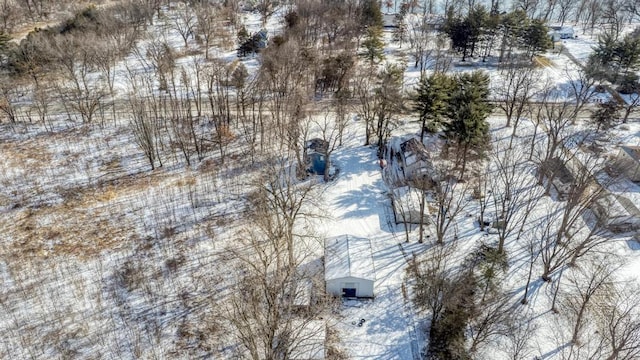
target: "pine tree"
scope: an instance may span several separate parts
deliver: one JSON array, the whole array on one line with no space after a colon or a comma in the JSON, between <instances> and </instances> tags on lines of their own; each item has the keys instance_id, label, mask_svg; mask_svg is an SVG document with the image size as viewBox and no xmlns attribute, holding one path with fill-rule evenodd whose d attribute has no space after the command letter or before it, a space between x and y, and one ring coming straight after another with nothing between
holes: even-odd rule
<instances>
[{"instance_id":1,"label":"pine tree","mask_svg":"<svg viewBox=\"0 0 640 360\"><path fill-rule=\"evenodd\" d=\"M396 65L392 65L388 64L378 75L379 86L374 90L375 100L375 115L376 119L374 123L376 135L378 139L379 155L383 152L387 140L390 135L393 116L403 110L404 104L403 105L402 85L404 72L402 68Z\"/></svg>"},{"instance_id":2,"label":"pine tree","mask_svg":"<svg viewBox=\"0 0 640 360\"><path fill-rule=\"evenodd\" d=\"M368 27L367 30L367 35L366 39L362 43L362 45L365 49L364 57L373 65L376 61L380 61L384 59L384 44L382 40L382 32L381 28L377 27Z\"/></svg>"},{"instance_id":3,"label":"pine tree","mask_svg":"<svg viewBox=\"0 0 640 360\"><path fill-rule=\"evenodd\" d=\"M591 118L592 122L596 124L596 131L605 130L609 129L611 127L615 120L619 119L620 115L621 105L614 99L610 99L609 101L602 103L598 104L598 108L592 112Z\"/></svg>"},{"instance_id":4,"label":"pine tree","mask_svg":"<svg viewBox=\"0 0 640 360\"><path fill-rule=\"evenodd\" d=\"M423 77L420 81L417 92L414 98L414 110L419 112L421 124L421 140L423 140L425 132L437 132L442 128L444 121L444 117L448 104L453 83L451 77L441 73L435 73L428 77Z\"/></svg>"},{"instance_id":5,"label":"pine tree","mask_svg":"<svg viewBox=\"0 0 640 360\"><path fill-rule=\"evenodd\" d=\"M526 48L528 53L531 57L544 52L551 48L553 44L548 34L549 30L548 28L542 20L533 20L526 29L524 33L522 42Z\"/></svg>"},{"instance_id":6,"label":"pine tree","mask_svg":"<svg viewBox=\"0 0 640 360\"><path fill-rule=\"evenodd\" d=\"M0 65L3 65L8 55L9 43L10 37L6 34L4 32L0 31Z\"/></svg>"},{"instance_id":7,"label":"pine tree","mask_svg":"<svg viewBox=\"0 0 640 360\"><path fill-rule=\"evenodd\" d=\"M383 18L382 14L378 0L365 0L361 2L360 21L361 27L366 29L372 27L382 28L384 24L383 23Z\"/></svg>"},{"instance_id":8,"label":"pine tree","mask_svg":"<svg viewBox=\"0 0 640 360\"><path fill-rule=\"evenodd\" d=\"M462 162L461 179L464 175L469 150L474 149L480 157L485 149L488 137L489 126L486 120L493 108L488 101L489 89L489 75L480 71L476 71L472 73L465 73L457 76L455 87L450 98L446 112L449 122L445 123L445 133L448 139L454 142L458 150L457 162Z\"/></svg>"}]
</instances>

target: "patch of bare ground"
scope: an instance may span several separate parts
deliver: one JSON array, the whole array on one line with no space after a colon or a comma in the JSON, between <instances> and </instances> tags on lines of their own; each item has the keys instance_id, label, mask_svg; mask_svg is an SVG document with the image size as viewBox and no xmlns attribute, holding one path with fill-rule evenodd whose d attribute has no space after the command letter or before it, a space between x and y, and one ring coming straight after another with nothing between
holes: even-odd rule
<instances>
[{"instance_id":1,"label":"patch of bare ground","mask_svg":"<svg viewBox=\"0 0 640 360\"><path fill-rule=\"evenodd\" d=\"M105 183L101 186L57 188L57 192L63 198L61 202L38 207L22 207L17 203L0 221L0 226L8 236L4 248L3 255L13 259L20 258L36 258L63 257L91 258L106 250L116 250L139 240L139 235L130 213L136 210L131 203L137 194L144 194L153 189L163 187L170 176L162 171L136 176L125 176L114 181ZM175 182L175 186L188 186L188 180ZM21 158L17 157L11 161L20 162Z\"/></svg>"}]
</instances>

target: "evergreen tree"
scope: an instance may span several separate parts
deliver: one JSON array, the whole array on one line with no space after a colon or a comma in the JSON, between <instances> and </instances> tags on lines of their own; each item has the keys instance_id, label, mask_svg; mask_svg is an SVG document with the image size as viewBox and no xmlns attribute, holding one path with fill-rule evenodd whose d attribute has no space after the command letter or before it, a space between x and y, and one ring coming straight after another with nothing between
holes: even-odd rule
<instances>
[{"instance_id":1,"label":"evergreen tree","mask_svg":"<svg viewBox=\"0 0 640 360\"><path fill-rule=\"evenodd\" d=\"M598 108L592 112L591 118L592 122L596 125L596 131L605 130L609 129L612 125L620 116L620 111L623 107L614 99L610 99L609 101L602 103L598 104Z\"/></svg>"},{"instance_id":2,"label":"evergreen tree","mask_svg":"<svg viewBox=\"0 0 640 360\"><path fill-rule=\"evenodd\" d=\"M3 63L6 58L6 54L9 47L9 43L10 37L6 34L4 32L0 31L0 64Z\"/></svg>"},{"instance_id":3,"label":"evergreen tree","mask_svg":"<svg viewBox=\"0 0 640 360\"><path fill-rule=\"evenodd\" d=\"M590 57L586 68L590 76L599 80L606 80L616 84L623 83L629 81L635 81L635 73L640 66L640 37L630 34L621 39L617 39L613 34L605 33L598 38L598 43Z\"/></svg>"},{"instance_id":4,"label":"evergreen tree","mask_svg":"<svg viewBox=\"0 0 640 360\"><path fill-rule=\"evenodd\" d=\"M522 10L516 10L501 17L501 21L500 26L502 39L501 40L499 62L511 59L512 50L520 45L526 28L528 27L530 21Z\"/></svg>"},{"instance_id":5,"label":"evergreen tree","mask_svg":"<svg viewBox=\"0 0 640 360\"><path fill-rule=\"evenodd\" d=\"M551 48L553 44L548 34L549 30L548 28L542 20L533 20L526 28L523 34L522 42L528 54L532 58L536 55L544 52Z\"/></svg>"},{"instance_id":6,"label":"evergreen tree","mask_svg":"<svg viewBox=\"0 0 640 360\"><path fill-rule=\"evenodd\" d=\"M362 28L366 29L372 27L382 28L384 24L383 23L383 18L379 2L376 0L364 0L361 2L360 21Z\"/></svg>"},{"instance_id":7,"label":"evergreen tree","mask_svg":"<svg viewBox=\"0 0 640 360\"><path fill-rule=\"evenodd\" d=\"M444 116L447 109L449 98L453 83L452 78L443 73L435 73L428 77L423 77L418 86L417 93L414 98L414 110L419 112L421 124L421 140L423 140L425 132L437 132L442 128L444 121Z\"/></svg>"},{"instance_id":8,"label":"evergreen tree","mask_svg":"<svg viewBox=\"0 0 640 360\"><path fill-rule=\"evenodd\" d=\"M9 35L4 33L5 32L0 31L0 52L2 52L6 50L8 46L10 39Z\"/></svg>"},{"instance_id":9,"label":"evergreen tree","mask_svg":"<svg viewBox=\"0 0 640 360\"><path fill-rule=\"evenodd\" d=\"M464 22L468 29L468 36L469 34L468 42L470 49L470 54L472 58L474 56L477 45L480 40L482 35L487 27L488 27L489 15L484 6L478 5L473 8L468 14Z\"/></svg>"},{"instance_id":10,"label":"evergreen tree","mask_svg":"<svg viewBox=\"0 0 640 360\"><path fill-rule=\"evenodd\" d=\"M456 83L447 107L446 114L449 120L445 125L445 133L448 139L456 145L458 150L457 162L462 162L461 179L464 175L468 154L471 149L475 150L478 155L482 155L488 142L488 136L489 126L486 120L493 108L488 101L489 89L489 75L480 71L476 71L472 73L465 73L457 76Z\"/></svg>"},{"instance_id":11,"label":"evergreen tree","mask_svg":"<svg viewBox=\"0 0 640 360\"><path fill-rule=\"evenodd\" d=\"M476 6L470 11L464 19L455 15L452 7L449 8L444 26L444 32L448 35L455 50L462 53L462 61L466 61L467 53L473 57L478 43L480 40L485 28L488 24L489 16L484 6Z\"/></svg>"},{"instance_id":12,"label":"evergreen tree","mask_svg":"<svg viewBox=\"0 0 640 360\"><path fill-rule=\"evenodd\" d=\"M448 35L451 41L451 47L456 51L462 53L462 61L466 61L467 52L469 47L470 31L465 21L454 13L453 7L449 7L443 29L444 33Z\"/></svg>"},{"instance_id":13,"label":"evergreen tree","mask_svg":"<svg viewBox=\"0 0 640 360\"><path fill-rule=\"evenodd\" d=\"M402 67L395 65L388 64L378 75L379 86L374 90L375 102L374 110L376 119L374 123L375 129L374 129L378 139L379 154L381 154L390 135L393 116L402 110L404 106L403 102L402 87L404 73Z\"/></svg>"},{"instance_id":14,"label":"evergreen tree","mask_svg":"<svg viewBox=\"0 0 640 360\"><path fill-rule=\"evenodd\" d=\"M382 40L382 32L381 28L377 27L371 27L367 28L367 34L366 39L362 43L362 45L365 49L364 57L373 65L376 61L380 61L384 59L384 44Z\"/></svg>"}]
</instances>

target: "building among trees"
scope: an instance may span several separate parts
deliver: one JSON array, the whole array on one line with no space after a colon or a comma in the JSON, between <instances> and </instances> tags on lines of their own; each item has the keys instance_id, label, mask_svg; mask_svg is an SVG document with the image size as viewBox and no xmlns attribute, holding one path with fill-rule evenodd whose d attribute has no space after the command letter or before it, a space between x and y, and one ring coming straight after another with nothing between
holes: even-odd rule
<instances>
[{"instance_id":1,"label":"building among trees","mask_svg":"<svg viewBox=\"0 0 640 360\"><path fill-rule=\"evenodd\" d=\"M396 224L404 223L411 224L430 223L430 215L427 203L426 195L424 191L419 189L403 186L404 187L394 188L391 194L395 220Z\"/></svg>"},{"instance_id":2,"label":"building among trees","mask_svg":"<svg viewBox=\"0 0 640 360\"><path fill-rule=\"evenodd\" d=\"M431 187L434 181L435 175L435 171L429 154L425 146L416 138L413 137L399 144L398 148L395 149L400 167L404 175L405 179L411 186L423 189Z\"/></svg>"},{"instance_id":3,"label":"building among trees","mask_svg":"<svg viewBox=\"0 0 640 360\"><path fill-rule=\"evenodd\" d=\"M573 27L565 26L559 26L555 27L551 27L549 33L550 36L553 42L554 42L566 39L570 39L574 38L574 31Z\"/></svg>"},{"instance_id":4,"label":"building among trees","mask_svg":"<svg viewBox=\"0 0 640 360\"><path fill-rule=\"evenodd\" d=\"M640 146L621 146L617 158L617 166L624 174L629 180L636 182L640 181Z\"/></svg>"},{"instance_id":5,"label":"building among trees","mask_svg":"<svg viewBox=\"0 0 640 360\"><path fill-rule=\"evenodd\" d=\"M307 166L307 171L319 175L324 175L327 168L328 170L327 162L329 162L329 159L327 155L329 144L328 142L318 138L311 140L307 142L307 146L305 159Z\"/></svg>"},{"instance_id":6,"label":"building among trees","mask_svg":"<svg viewBox=\"0 0 640 360\"><path fill-rule=\"evenodd\" d=\"M350 235L344 235L334 238L327 239L325 246L325 257L324 255L326 289L328 293L333 295L354 298L370 298L374 297L375 270L373 260L371 244L370 240L366 238L355 237Z\"/></svg>"}]
</instances>

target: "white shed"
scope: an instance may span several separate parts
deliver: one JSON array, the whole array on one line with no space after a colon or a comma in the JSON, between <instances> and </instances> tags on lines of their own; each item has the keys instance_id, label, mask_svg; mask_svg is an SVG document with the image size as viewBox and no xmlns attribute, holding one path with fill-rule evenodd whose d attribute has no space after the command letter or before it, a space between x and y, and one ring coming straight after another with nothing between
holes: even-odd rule
<instances>
[{"instance_id":1,"label":"white shed","mask_svg":"<svg viewBox=\"0 0 640 360\"><path fill-rule=\"evenodd\" d=\"M555 26L550 28L549 34L551 38L552 41L558 41L566 39L573 39L575 35L573 27L565 26L559 27L561 26Z\"/></svg>"},{"instance_id":2,"label":"white shed","mask_svg":"<svg viewBox=\"0 0 640 360\"><path fill-rule=\"evenodd\" d=\"M356 237L349 235L343 235L335 238L327 239L325 246L325 279L327 292L336 296L370 298L374 297L375 270L373 260L371 244L369 239Z\"/></svg>"}]
</instances>

